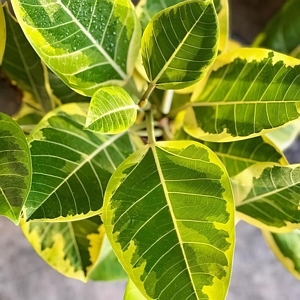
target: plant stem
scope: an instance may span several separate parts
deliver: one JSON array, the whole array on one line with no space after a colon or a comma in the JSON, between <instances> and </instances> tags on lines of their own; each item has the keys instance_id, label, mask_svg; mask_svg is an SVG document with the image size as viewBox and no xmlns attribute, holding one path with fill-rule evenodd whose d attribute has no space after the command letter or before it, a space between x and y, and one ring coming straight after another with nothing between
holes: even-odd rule
<instances>
[{"instance_id":1,"label":"plant stem","mask_svg":"<svg viewBox=\"0 0 300 300\"><path fill-rule=\"evenodd\" d=\"M153 91L155 87L155 84L151 83L150 83L147 89L141 99L139 103L138 104L141 108L145 107L147 103L149 97Z\"/></svg>"},{"instance_id":2,"label":"plant stem","mask_svg":"<svg viewBox=\"0 0 300 300\"><path fill-rule=\"evenodd\" d=\"M151 144L155 143L156 142L154 130L154 123L153 116L151 108L150 110L145 111L146 118L146 122L148 137L148 143Z\"/></svg>"}]
</instances>

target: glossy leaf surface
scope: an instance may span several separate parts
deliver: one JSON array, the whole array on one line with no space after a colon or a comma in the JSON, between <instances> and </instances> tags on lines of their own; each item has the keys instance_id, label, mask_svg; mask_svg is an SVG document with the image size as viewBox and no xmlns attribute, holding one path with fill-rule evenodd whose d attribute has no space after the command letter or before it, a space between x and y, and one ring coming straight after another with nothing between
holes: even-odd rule
<instances>
[{"instance_id":1,"label":"glossy leaf surface","mask_svg":"<svg viewBox=\"0 0 300 300\"><path fill-rule=\"evenodd\" d=\"M69 104L47 115L32 132L28 139L30 143L33 167L33 178L32 187L26 204L25 217L30 220L36 219L65 221L82 219L98 214L101 208L104 191L111 174L115 169L133 150L128 133L112 136L104 136L84 130L85 114L89 104L82 105Z\"/></svg>"},{"instance_id":2,"label":"glossy leaf surface","mask_svg":"<svg viewBox=\"0 0 300 300\"><path fill-rule=\"evenodd\" d=\"M111 178L106 191L103 212L103 218L108 237L117 256L131 279L144 296L151 299L224 299L226 295L230 277L234 242L234 209L229 179L223 166L215 155L207 148L201 144L190 141L183 142L162 142L145 146L136 152L123 162Z\"/></svg>"},{"instance_id":3,"label":"glossy leaf surface","mask_svg":"<svg viewBox=\"0 0 300 300\"><path fill-rule=\"evenodd\" d=\"M16 224L19 224L21 210L29 192L30 188L32 173L30 153L26 138L18 124L10 117L0 112L0 215L6 216Z\"/></svg>"},{"instance_id":4,"label":"glossy leaf surface","mask_svg":"<svg viewBox=\"0 0 300 300\"><path fill-rule=\"evenodd\" d=\"M269 163L260 163L252 166L234 178L233 182L236 205L236 209L240 218L258 227L276 232L282 232L291 230L299 227L300 219L300 201L299 197L300 187L300 165L295 165L285 166L273 165Z\"/></svg>"},{"instance_id":5,"label":"glossy leaf surface","mask_svg":"<svg viewBox=\"0 0 300 300\"><path fill-rule=\"evenodd\" d=\"M13 0L12 3L18 19L27 37L37 52L49 67L66 83L72 88L84 95L91 96L102 84L115 83L123 84L133 70L134 62L136 58L140 41L140 27L136 17L132 3L128 0L83 1L79 0L68 0L46 2L41 0Z\"/></svg>"},{"instance_id":6,"label":"glossy leaf surface","mask_svg":"<svg viewBox=\"0 0 300 300\"><path fill-rule=\"evenodd\" d=\"M123 88L116 86L110 86L108 87L104 87L95 92L91 100L85 126L88 129L96 132L108 134L116 134L124 131L130 128L134 123L136 119L137 113L137 106L133 100L130 96Z\"/></svg>"},{"instance_id":7,"label":"glossy leaf surface","mask_svg":"<svg viewBox=\"0 0 300 300\"><path fill-rule=\"evenodd\" d=\"M300 260L299 256L300 250L300 233L299 229L293 230L295 231L284 233L274 233L263 231L263 234L267 242L271 249L274 253L278 260L285 266L288 271L298 279L300 279Z\"/></svg>"},{"instance_id":8,"label":"glossy leaf surface","mask_svg":"<svg viewBox=\"0 0 300 300\"><path fill-rule=\"evenodd\" d=\"M0 65L2 62L3 56L5 48L6 38L6 26L5 19L2 6L0 3Z\"/></svg>"},{"instance_id":9,"label":"glossy leaf surface","mask_svg":"<svg viewBox=\"0 0 300 300\"><path fill-rule=\"evenodd\" d=\"M198 1L193 0L191 1L186 1L166 9L155 15L147 26L143 34L141 50L142 52L143 63L148 77L151 83L162 89L180 89L192 85L201 79L205 74L208 68L214 60L217 53L219 30L216 12L212 0Z\"/></svg>"},{"instance_id":10,"label":"glossy leaf surface","mask_svg":"<svg viewBox=\"0 0 300 300\"><path fill-rule=\"evenodd\" d=\"M54 103L52 97L48 79L47 69L29 43L26 38L21 28L15 18L11 14L6 4L4 8L6 23L7 34L6 45L2 67L6 75L14 82L20 90L30 93L34 101L38 103L38 108L40 111L47 112L54 108Z\"/></svg>"},{"instance_id":11,"label":"glossy leaf surface","mask_svg":"<svg viewBox=\"0 0 300 300\"><path fill-rule=\"evenodd\" d=\"M22 229L26 237L36 251L48 264L59 272L66 276L86 282L88 280L91 273L97 265L97 260L104 259L111 250L106 249L105 242L106 237L104 227L99 216L96 216L83 220L71 222L34 222L22 223ZM98 269L98 275L112 280L117 278L112 277L108 268ZM114 263L110 261L112 269L121 267L117 260Z\"/></svg>"},{"instance_id":12,"label":"glossy leaf surface","mask_svg":"<svg viewBox=\"0 0 300 300\"><path fill-rule=\"evenodd\" d=\"M300 82L300 61L287 56L261 49L239 49L218 57L217 61L202 93L197 97L186 115L185 124L185 130L193 136L201 139L213 141L229 141L253 137L269 131L274 128L282 126L296 119L300 116L299 110L300 96L298 87Z\"/></svg>"}]
</instances>

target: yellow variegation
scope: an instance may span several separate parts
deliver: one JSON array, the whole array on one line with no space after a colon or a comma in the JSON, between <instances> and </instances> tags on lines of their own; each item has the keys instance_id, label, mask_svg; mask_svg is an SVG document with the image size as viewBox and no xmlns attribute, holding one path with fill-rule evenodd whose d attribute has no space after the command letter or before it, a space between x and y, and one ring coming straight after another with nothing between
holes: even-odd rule
<instances>
[{"instance_id":1,"label":"yellow variegation","mask_svg":"<svg viewBox=\"0 0 300 300\"><path fill-rule=\"evenodd\" d=\"M5 48L6 36L6 25L3 10L1 3L0 6L0 65L2 62L3 56Z\"/></svg>"},{"instance_id":2,"label":"yellow variegation","mask_svg":"<svg viewBox=\"0 0 300 300\"><path fill-rule=\"evenodd\" d=\"M226 171L215 154L206 147L193 141L184 141L180 142L163 142L146 145L126 159L114 173L109 182L106 192L102 216L108 237L117 256L133 282L143 295L148 299L225 299L229 282L234 244L234 209L230 183Z\"/></svg>"},{"instance_id":3,"label":"yellow variegation","mask_svg":"<svg viewBox=\"0 0 300 300\"><path fill-rule=\"evenodd\" d=\"M130 96L123 88L116 86L110 86L108 87L104 87L95 92L91 100L85 126L88 129L97 132L107 134L116 134L124 131L130 128L134 123L136 119L138 106L134 102Z\"/></svg>"},{"instance_id":4,"label":"yellow variegation","mask_svg":"<svg viewBox=\"0 0 300 300\"><path fill-rule=\"evenodd\" d=\"M144 297L144 296L135 285L131 280L129 280L125 291L124 300L145 300L148 299Z\"/></svg>"}]
</instances>

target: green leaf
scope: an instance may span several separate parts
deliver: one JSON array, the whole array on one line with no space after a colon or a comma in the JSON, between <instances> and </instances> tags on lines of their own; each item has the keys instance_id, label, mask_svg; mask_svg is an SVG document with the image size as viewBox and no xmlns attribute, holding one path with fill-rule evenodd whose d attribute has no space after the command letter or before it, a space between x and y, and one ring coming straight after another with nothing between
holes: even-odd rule
<instances>
[{"instance_id":1,"label":"green leaf","mask_svg":"<svg viewBox=\"0 0 300 300\"><path fill-rule=\"evenodd\" d=\"M69 88L57 75L52 72L48 70L49 79L50 85L54 95L58 98L60 102L64 104L68 103L79 102L89 102L91 98L82 95Z\"/></svg>"},{"instance_id":2,"label":"green leaf","mask_svg":"<svg viewBox=\"0 0 300 300\"><path fill-rule=\"evenodd\" d=\"M131 75L137 55L140 43L140 26L135 13L133 5L130 0L84 1L79 0L61 1L25 0L13 0L12 3L17 17L27 37L37 52L49 67L67 84L76 91L84 95L91 96L103 84L123 84Z\"/></svg>"},{"instance_id":3,"label":"green leaf","mask_svg":"<svg viewBox=\"0 0 300 300\"><path fill-rule=\"evenodd\" d=\"M19 224L21 211L30 189L32 173L30 151L25 137L19 125L10 117L0 112L0 191L0 215L6 216L16 224Z\"/></svg>"},{"instance_id":4,"label":"green leaf","mask_svg":"<svg viewBox=\"0 0 300 300\"><path fill-rule=\"evenodd\" d=\"M28 92L39 105L39 110L45 112L52 110L54 108L54 104L48 78L47 69L29 43L24 35L21 28L15 18L11 14L7 5L4 6L4 11L6 22L6 29L7 31L6 46L2 66L4 73L14 82L20 90Z\"/></svg>"},{"instance_id":5,"label":"green leaf","mask_svg":"<svg viewBox=\"0 0 300 300\"><path fill-rule=\"evenodd\" d=\"M22 222L22 229L24 234L35 250L48 264L59 272L66 276L86 282L97 264L98 260L105 260L108 253L105 243L106 237L104 227L99 216L96 216L83 220L71 222ZM112 277L110 270L98 268L99 276L108 277L111 279L117 279ZM112 268L121 267L117 260L113 263Z\"/></svg>"},{"instance_id":6,"label":"green leaf","mask_svg":"<svg viewBox=\"0 0 300 300\"><path fill-rule=\"evenodd\" d=\"M141 50L144 65L146 72L151 84L163 89L179 89L187 87L197 82L203 77L214 60L217 54L219 30L217 16L212 0L199 1L194 0L181 3L166 9L155 15L147 26L143 34Z\"/></svg>"},{"instance_id":7,"label":"green leaf","mask_svg":"<svg viewBox=\"0 0 300 300\"><path fill-rule=\"evenodd\" d=\"M192 97L194 101L187 112L184 124L185 130L191 135L200 139L212 141L230 141L243 139L260 135L297 119L300 115L299 104L300 96L299 92L300 72L299 60L277 53L262 49L245 49L236 50L220 56L213 67L212 72L203 90L197 95Z\"/></svg>"},{"instance_id":8,"label":"green leaf","mask_svg":"<svg viewBox=\"0 0 300 300\"><path fill-rule=\"evenodd\" d=\"M137 106L133 100L130 96L123 88L116 86L110 86L108 87L103 87L96 91L91 100L85 126L87 129L101 133L112 134L116 134L124 131L130 128L134 123L136 119L137 115Z\"/></svg>"},{"instance_id":9,"label":"green leaf","mask_svg":"<svg viewBox=\"0 0 300 300\"><path fill-rule=\"evenodd\" d=\"M146 299L143 295L131 280L129 280L125 291L124 300L146 300L147 298Z\"/></svg>"},{"instance_id":10,"label":"green leaf","mask_svg":"<svg viewBox=\"0 0 300 300\"><path fill-rule=\"evenodd\" d=\"M110 179L105 195L103 210L103 220L108 237L115 252L130 278L145 297L152 299L224 299L227 292L231 270L234 241L234 210L230 182L225 169L213 152L201 144L190 141L182 142L161 142L145 146L133 154L121 164Z\"/></svg>"},{"instance_id":11,"label":"green leaf","mask_svg":"<svg viewBox=\"0 0 300 300\"><path fill-rule=\"evenodd\" d=\"M272 250L279 261L285 266L288 271L298 279L300 279L300 259L299 255L300 251L300 229L293 230L295 231L284 233L274 233L263 231L263 234L268 244Z\"/></svg>"},{"instance_id":12,"label":"green leaf","mask_svg":"<svg viewBox=\"0 0 300 300\"><path fill-rule=\"evenodd\" d=\"M299 197L300 187L300 165L293 165L285 166L275 165L271 163L261 163L252 166L238 175L233 180L233 187L236 204L236 209L240 218L260 228L276 232L282 232L291 230L299 227L300 219L300 201Z\"/></svg>"},{"instance_id":13,"label":"green leaf","mask_svg":"<svg viewBox=\"0 0 300 300\"><path fill-rule=\"evenodd\" d=\"M31 190L25 206L25 219L30 220L38 219L62 221L77 220L99 214L106 185L113 171L134 149L128 133L112 136L105 136L84 130L84 125L88 104L67 104L46 116L31 133L28 139L30 143L33 168L33 177Z\"/></svg>"},{"instance_id":14,"label":"green leaf","mask_svg":"<svg viewBox=\"0 0 300 300\"><path fill-rule=\"evenodd\" d=\"M6 38L6 26L5 19L2 6L0 3L0 65L2 62L3 56L5 48Z\"/></svg>"},{"instance_id":15,"label":"green leaf","mask_svg":"<svg viewBox=\"0 0 300 300\"><path fill-rule=\"evenodd\" d=\"M257 36L253 44L254 47L258 47L267 48L280 52L287 54L291 53L299 44L300 28L300 21L299 16L300 6L300 2L293 0L288 0L284 5L280 11L275 15L267 25L265 29Z\"/></svg>"}]
</instances>

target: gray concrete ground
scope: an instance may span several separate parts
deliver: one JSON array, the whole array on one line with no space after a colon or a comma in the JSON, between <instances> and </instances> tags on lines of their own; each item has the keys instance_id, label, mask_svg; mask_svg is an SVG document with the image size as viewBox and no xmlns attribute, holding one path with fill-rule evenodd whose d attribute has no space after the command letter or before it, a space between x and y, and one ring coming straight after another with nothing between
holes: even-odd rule
<instances>
[{"instance_id":1,"label":"gray concrete ground","mask_svg":"<svg viewBox=\"0 0 300 300\"><path fill-rule=\"evenodd\" d=\"M28 243L19 228L5 218L0 217L0 300L81 300L85 299L106 300L122 300L125 282L90 282L86 284L62 276L41 260ZM227 300L300 300L300 282L293 278L275 258L267 246L259 230L240 221L237 227L237 241L231 286Z\"/></svg>"}]
</instances>

